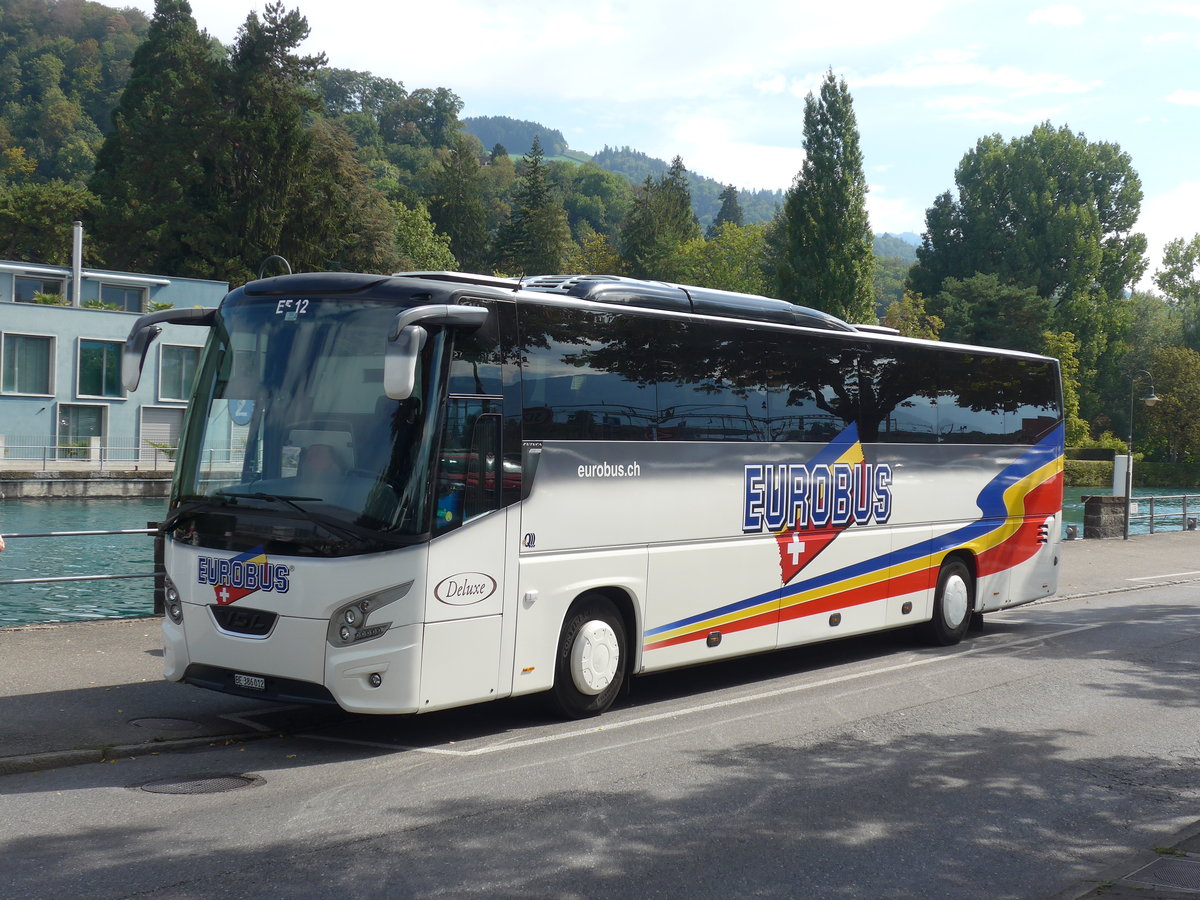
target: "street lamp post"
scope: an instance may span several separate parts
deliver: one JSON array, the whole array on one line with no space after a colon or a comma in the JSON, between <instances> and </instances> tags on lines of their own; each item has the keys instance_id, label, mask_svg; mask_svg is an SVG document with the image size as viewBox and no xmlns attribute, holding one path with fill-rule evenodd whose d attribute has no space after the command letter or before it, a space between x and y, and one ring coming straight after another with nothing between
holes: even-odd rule
<instances>
[{"instance_id":1,"label":"street lamp post","mask_svg":"<svg viewBox=\"0 0 1200 900\"><path fill-rule=\"evenodd\" d=\"M1147 407L1155 405L1159 399L1155 394L1152 377L1147 370L1138 370L1131 375L1129 430L1125 477L1125 498L1123 539L1128 541L1130 530L1130 516L1132 501L1133 434L1134 403L1136 382L1140 374L1150 381L1150 391L1148 395L1142 398Z\"/></svg>"}]
</instances>

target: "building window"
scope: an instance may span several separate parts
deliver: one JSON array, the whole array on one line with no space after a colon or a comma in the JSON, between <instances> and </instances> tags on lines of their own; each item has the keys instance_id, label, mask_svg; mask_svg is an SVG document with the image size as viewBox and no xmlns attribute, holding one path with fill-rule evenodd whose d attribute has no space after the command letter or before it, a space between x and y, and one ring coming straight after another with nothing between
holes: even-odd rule
<instances>
[{"instance_id":1,"label":"building window","mask_svg":"<svg viewBox=\"0 0 1200 900\"><path fill-rule=\"evenodd\" d=\"M108 284L100 284L100 298L103 304L114 306L126 311L140 313L144 310L145 288Z\"/></svg>"},{"instance_id":2,"label":"building window","mask_svg":"<svg viewBox=\"0 0 1200 900\"><path fill-rule=\"evenodd\" d=\"M105 407L99 406L60 404L58 408L58 426L57 439L59 451L59 458L86 458L89 454L90 438L104 438Z\"/></svg>"},{"instance_id":3,"label":"building window","mask_svg":"<svg viewBox=\"0 0 1200 900\"><path fill-rule=\"evenodd\" d=\"M161 353L161 363L159 396L161 400L172 400L185 401L189 398L192 385L199 365L200 347L191 346L163 345Z\"/></svg>"},{"instance_id":4,"label":"building window","mask_svg":"<svg viewBox=\"0 0 1200 900\"><path fill-rule=\"evenodd\" d=\"M3 338L3 359L2 392L7 393L52 395L52 363L54 356L53 337L13 334L5 334Z\"/></svg>"},{"instance_id":5,"label":"building window","mask_svg":"<svg viewBox=\"0 0 1200 900\"><path fill-rule=\"evenodd\" d=\"M77 394L82 397L98 397L119 398L124 397L120 377L122 344L118 342L87 339L80 339Z\"/></svg>"},{"instance_id":6,"label":"building window","mask_svg":"<svg viewBox=\"0 0 1200 900\"><path fill-rule=\"evenodd\" d=\"M61 303L64 296L64 280L60 278L50 278L34 276L16 276L14 280L14 301L32 303L37 301L38 294L53 299L55 303Z\"/></svg>"}]
</instances>

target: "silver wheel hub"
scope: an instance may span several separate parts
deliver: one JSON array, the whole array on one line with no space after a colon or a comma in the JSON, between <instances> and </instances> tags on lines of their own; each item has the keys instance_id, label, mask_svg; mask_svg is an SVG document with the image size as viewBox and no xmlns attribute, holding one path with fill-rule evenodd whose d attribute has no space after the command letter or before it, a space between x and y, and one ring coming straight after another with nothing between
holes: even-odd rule
<instances>
[{"instance_id":1,"label":"silver wheel hub","mask_svg":"<svg viewBox=\"0 0 1200 900\"><path fill-rule=\"evenodd\" d=\"M952 629L957 628L967 616L969 607L969 594L966 582L961 576L954 574L945 581L942 602L942 613L945 624Z\"/></svg>"},{"instance_id":2,"label":"silver wheel hub","mask_svg":"<svg viewBox=\"0 0 1200 900\"><path fill-rule=\"evenodd\" d=\"M613 628L605 621L593 620L584 624L576 636L571 651L570 663L573 683L581 693L591 696L599 695L611 684L616 675L620 660L620 649L617 636Z\"/></svg>"}]
</instances>

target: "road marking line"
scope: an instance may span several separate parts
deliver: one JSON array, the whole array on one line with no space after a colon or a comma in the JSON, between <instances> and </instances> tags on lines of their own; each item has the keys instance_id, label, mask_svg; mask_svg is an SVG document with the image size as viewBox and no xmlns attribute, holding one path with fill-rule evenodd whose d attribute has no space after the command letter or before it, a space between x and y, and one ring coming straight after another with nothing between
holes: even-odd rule
<instances>
[{"instance_id":1,"label":"road marking line","mask_svg":"<svg viewBox=\"0 0 1200 900\"><path fill-rule=\"evenodd\" d=\"M1200 575L1200 570L1189 571L1151 576L1146 576L1124 579L1128 581L1139 581L1160 579L1194 575Z\"/></svg>"},{"instance_id":2,"label":"road marking line","mask_svg":"<svg viewBox=\"0 0 1200 900\"><path fill-rule=\"evenodd\" d=\"M722 700L683 709L664 712L557 734L499 743L468 750L456 750L439 747L425 747L383 743L309 733L296 736L317 740L393 750L457 757L475 757L506 750L519 749L670 719L674 719L742 704L844 683L875 675L887 674L933 663L954 660L967 655L1044 641L1097 628L1109 623L1096 623L1069 628L1061 631L985 646L974 646L948 654L942 654L869 670Z\"/></svg>"}]
</instances>

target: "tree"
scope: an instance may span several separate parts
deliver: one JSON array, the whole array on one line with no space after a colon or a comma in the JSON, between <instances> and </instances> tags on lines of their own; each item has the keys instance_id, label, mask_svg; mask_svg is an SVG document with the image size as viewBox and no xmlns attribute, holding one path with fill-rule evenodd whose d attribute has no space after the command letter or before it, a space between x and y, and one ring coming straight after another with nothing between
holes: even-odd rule
<instances>
[{"instance_id":1,"label":"tree","mask_svg":"<svg viewBox=\"0 0 1200 900\"><path fill-rule=\"evenodd\" d=\"M288 259L295 271L333 270L390 273L399 267L395 236L397 216L391 205L368 181L368 172L356 157L352 140L341 124L317 118L304 130L310 149L299 177L288 188L286 207L279 212L283 226L277 237L278 253Z\"/></svg>"},{"instance_id":2,"label":"tree","mask_svg":"<svg viewBox=\"0 0 1200 900\"><path fill-rule=\"evenodd\" d=\"M496 240L496 258L502 269L514 274L550 274L562 272L572 247L571 235L566 214L548 180L539 138L535 134L530 152L523 159L523 170L515 186L509 219L501 228Z\"/></svg>"},{"instance_id":3,"label":"tree","mask_svg":"<svg viewBox=\"0 0 1200 900\"><path fill-rule=\"evenodd\" d=\"M220 61L213 57L209 40L197 28L186 0L157 0L147 36L132 58L130 77L112 117L112 129L99 150L90 188L101 199L93 230L109 264L136 271L165 271L180 275L215 276L213 260L201 258L190 236L204 227L205 211L212 207L216 147L224 133L217 85L223 77Z\"/></svg>"},{"instance_id":4,"label":"tree","mask_svg":"<svg viewBox=\"0 0 1200 900\"><path fill-rule=\"evenodd\" d=\"M1196 234L1189 242L1179 238L1168 243L1164 249L1162 268L1156 272L1153 278L1155 284L1169 299L1181 322L1183 343L1194 350L1200 350L1200 234Z\"/></svg>"},{"instance_id":5,"label":"tree","mask_svg":"<svg viewBox=\"0 0 1200 900\"><path fill-rule=\"evenodd\" d=\"M8 0L0 10L0 184L7 180L43 183L54 179L81 186L89 176L109 123L111 111L129 75L129 62L148 31L149 21L141 12L130 8L119 10L86 0Z\"/></svg>"},{"instance_id":6,"label":"tree","mask_svg":"<svg viewBox=\"0 0 1200 900\"><path fill-rule=\"evenodd\" d=\"M686 283L718 289L763 295L771 289L762 269L766 251L765 224L756 224L741 226L728 222L719 226L714 234L707 240L698 236L681 246L679 256L680 280Z\"/></svg>"},{"instance_id":7,"label":"tree","mask_svg":"<svg viewBox=\"0 0 1200 900\"><path fill-rule=\"evenodd\" d=\"M467 272L484 270L488 255L487 210L483 197L480 167L476 150L477 142L460 133L455 139L452 146L438 151L436 163L432 170L429 212L437 230L449 236L451 251Z\"/></svg>"},{"instance_id":8,"label":"tree","mask_svg":"<svg viewBox=\"0 0 1200 900\"><path fill-rule=\"evenodd\" d=\"M691 209L691 201L686 172L681 158L676 155L667 171L657 181L648 176L635 195L630 211L620 229L621 255L633 277L667 280L678 280L680 273L679 250L687 241L700 237L700 228Z\"/></svg>"},{"instance_id":9,"label":"tree","mask_svg":"<svg viewBox=\"0 0 1200 900\"><path fill-rule=\"evenodd\" d=\"M710 226L706 230L705 237L711 239L717 232L721 225L728 223L739 226L743 225L743 213L738 198L738 190L731 184L724 188L719 196L721 204L719 209Z\"/></svg>"},{"instance_id":10,"label":"tree","mask_svg":"<svg viewBox=\"0 0 1200 900\"><path fill-rule=\"evenodd\" d=\"M1051 308L1032 288L1007 285L994 274L978 274L965 279L947 278L938 293L929 303L929 310L946 324L942 337L951 341L1035 352L1041 351L1041 338L1051 319Z\"/></svg>"},{"instance_id":11,"label":"tree","mask_svg":"<svg viewBox=\"0 0 1200 900\"><path fill-rule=\"evenodd\" d=\"M1030 288L1053 307L1056 330L1072 330L1080 340L1080 358L1085 370L1092 368L1106 346L1112 307L1145 270L1145 236L1133 232L1142 196L1141 183L1128 157L1116 144L1088 142L1084 136L1043 123L1026 136L1005 142L998 134L983 138L962 160L955 173L957 198L944 192L926 213L926 231L907 287L933 297L947 278L966 279L977 273L996 275L1003 283Z\"/></svg>"},{"instance_id":12,"label":"tree","mask_svg":"<svg viewBox=\"0 0 1200 900\"><path fill-rule=\"evenodd\" d=\"M578 166L562 167L569 175L569 181L564 186L563 204L575 241L580 242L588 232L598 232L611 240L615 238L632 205L634 194L633 187L623 176L604 170L590 161Z\"/></svg>"},{"instance_id":13,"label":"tree","mask_svg":"<svg viewBox=\"0 0 1200 900\"><path fill-rule=\"evenodd\" d=\"M1151 445L1162 445L1167 459L1172 462L1193 461L1200 457L1200 419L1195 413L1200 406L1200 353L1187 347L1162 347L1153 354L1150 370L1153 375L1159 402L1145 411L1149 434L1148 439Z\"/></svg>"},{"instance_id":14,"label":"tree","mask_svg":"<svg viewBox=\"0 0 1200 900\"><path fill-rule=\"evenodd\" d=\"M571 271L588 274L621 275L625 273L624 265L620 255L608 236L597 232L585 223L577 246L568 263L568 267Z\"/></svg>"},{"instance_id":15,"label":"tree","mask_svg":"<svg viewBox=\"0 0 1200 900\"><path fill-rule=\"evenodd\" d=\"M845 82L828 71L817 98L810 93L806 98L804 120L805 161L788 191L781 212L781 253L776 274L779 298L820 309L852 322L875 322L872 237L865 204L867 189L853 103Z\"/></svg>"},{"instance_id":16,"label":"tree","mask_svg":"<svg viewBox=\"0 0 1200 900\"><path fill-rule=\"evenodd\" d=\"M905 291L901 299L890 303L881 319L881 324L890 328L894 328L904 336L938 341L945 323L937 316L926 312L924 298Z\"/></svg>"},{"instance_id":17,"label":"tree","mask_svg":"<svg viewBox=\"0 0 1200 900\"><path fill-rule=\"evenodd\" d=\"M217 215L237 240L240 265L232 264L220 273L236 281L256 270L260 261L274 254L298 256L292 262L295 268L323 267L314 259L313 247L299 232L313 223L287 215L306 206L298 196L320 188L305 182L327 177L316 165L316 138L306 126L308 117L319 108L319 98L311 87L325 55L301 56L294 52L309 35L308 21L296 11L286 11L281 1L266 5L262 19L252 11L238 32L229 61L227 97L232 110L227 149L223 148L219 162L225 195Z\"/></svg>"},{"instance_id":18,"label":"tree","mask_svg":"<svg viewBox=\"0 0 1200 900\"><path fill-rule=\"evenodd\" d=\"M1078 358L1078 343L1071 332L1046 332L1043 336L1044 353L1059 360L1063 392L1063 401L1065 425L1065 444L1070 447L1082 446L1090 437L1088 423L1080 417L1080 366Z\"/></svg>"},{"instance_id":19,"label":"tree","mask_svg":"<svg viewBox=\"0 0 1200 900\"><path fill-rule=\"evenodd\" d=\"M395 201L392 205L395 222L395 241L397 256L397 269L403 271L456 271L459 265L451 252L449 237L437 232L426 208L419 204L412 208Z\"/></svg>"},{"instance_id":20,"label":"tree","mask_svg":"<svg viewBox=\"0 0 1200 900\"><path fill-rule=\"evenodd\" d=\"M911 264L901 258L893 256L881 256L876 251L873 287L875 310L880 316L893 303L901 303L906 294L904 283Z\"/></svg>"},{"instance_id":21,"label":"tree","mask_svg":"<svg viewBox=\"0 0 1200 900\"><path fill-rule=\"evenodd\" d=\"M55 180L44 184L22 184L0 190L0 258L61 265L70 263L73 221L86 219L95 207L97 198L84 188Z\"/></svg>"}]
</instances>

